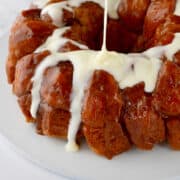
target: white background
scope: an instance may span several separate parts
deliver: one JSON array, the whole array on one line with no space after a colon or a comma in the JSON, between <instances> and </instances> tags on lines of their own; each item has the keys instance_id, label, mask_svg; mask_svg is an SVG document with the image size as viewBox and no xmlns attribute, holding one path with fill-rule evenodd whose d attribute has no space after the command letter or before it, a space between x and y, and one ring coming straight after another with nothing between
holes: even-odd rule
<instances>
[{"instance_id":1,"label":"white background","mask_svg":"<svg viewBox=\"0 0 180 180\"><path fill-rule=\"evenodd\" d=\"M24 159L13 151L9 147L4 140L5 139L0 138L0 170L1 168L0 175L0 179L3 180L65 180L65 179L49 172L46 170L42 169L30 162Z\"/></svg>"},{"instance_id":2,"label":"white background","mask_svg":"<svg viewBox=\"0 0 180 180\"><path fill-rule=\"evenodd\" d=\"M30 180L64 180L66 179L60 177L45 170L40 168L37 166L24 159L13 151L10 148L6 143L4 139L1 136L0 141L0 179L3 180L25 180L23 179ZM19 3L19 1L17 0L0 0L0 38L6 33L9 31L9 28L17 15L18 11L19 13L22 8L28 7L28 3L30 3L30 0L24 0L24 2ZM1 59L2 62L5 59ZM0 99L2 99L1 96Z\"/></svg>"}]
</instances>

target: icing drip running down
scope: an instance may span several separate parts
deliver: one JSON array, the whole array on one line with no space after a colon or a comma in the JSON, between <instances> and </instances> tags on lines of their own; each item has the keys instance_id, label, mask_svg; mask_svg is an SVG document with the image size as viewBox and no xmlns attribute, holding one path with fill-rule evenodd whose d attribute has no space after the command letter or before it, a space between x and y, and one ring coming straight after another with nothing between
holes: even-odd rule
<instances>
[{"instance_id":1,"label":"icing drip running down","mask_svg":"<svg viewBox=\"0 0 180 180\"><path fill-rule=\"evenodd\" d=\"M106 46L106 37L108 13L109 13L108 8L109 7L108 0L103 1L99 0L96 1L100 3L104 3L105 10L104 21L104 33L102 50L98 51L88 50L89 48L76 42L62 37L63 32L65 32L69 27L60 28L54 31L53 35L46 40L46 42L37 49L36 52L41 52L45 50L49 50L52 53L44 59L37 68L34 75L32 79L33 85L31 93L32 94L31 115L35 118L37 113L40 102L40 91L41 85L43 78L43 73L46 69L46 68L54 66L61 62L69 60L73 65L74 70L73 75L73 87L71 95L71 108L70 106L71 117L68 132L68 143L66 147L67 151L78 151L78 146L76 143L76 135L78 131L81 121L81 116L82 100L84 95L84 91L92 74L96 70L104 70L112 74L118 83L120 88L123 89L127 87L131 87L142 81L145 83L145 92L151 92L154 90L158 75L159 70L161 66L162 61L159 59L163 56L167 56L168 60L173 60L173 55L178 51L179 51L180 33L176 33L172 43L165 46L161 46L152 48L142 53L137 53L125 54L114 52L107 51ZM58 50L62 45L69 41L84 50L63 53L59 53ZM85 1L81 0L71 0L67 2L76 5ZM180 15L179 8L179 2L177 0L176 15ZM115 7L114 12L117 10ZM121 2L116 0L115 2Z\"/></svg>"},{"instance_id":2,"label":"icing drip running down","mask_svg":"<svg viewBox=\"0 0 180 180\"><path fill-rule=\"evenodd\" d=\"M58 52L59 48L63 46L65 43L69 42L78 47L81 49L88 49L88 47L84 45L70 39L69 39L62 37L62 36L65 32L71 28L68 27L64 27L62 28L57 29L53 32L52 36L49 37L44 44L43 44L38 48L37 48L35 52L37 53L40 52L47 50L48 50L52 53L54 53Z\"/></svg>"}]
</instances>

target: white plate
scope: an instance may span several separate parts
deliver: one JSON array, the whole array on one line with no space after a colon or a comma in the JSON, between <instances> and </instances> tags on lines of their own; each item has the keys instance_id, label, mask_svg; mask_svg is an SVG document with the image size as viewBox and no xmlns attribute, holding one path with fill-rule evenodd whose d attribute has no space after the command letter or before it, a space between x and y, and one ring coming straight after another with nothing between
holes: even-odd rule
<instances>
[{"instance_id":1,"label":"white plate","mask_svg":"<svg viewBox=\"0 0 180 180\"><path fill-rule=\"evenodd\" d=\"M65 142L61 140L40 136L36 134L33 125L25 123L24 118L21 113L16 102L16 98L12 96L11 87L7 85L5 71L5 58L7 54L7 34L2 38L0 38L0 58L1 56L0 65L0 134L4 136L12 146L11 147L20 153L25 157L34 162L42 167L46 168L53 172L71 179L88 179L107 180L111 179L116 180L126 180L135 179L142 180L176 179L180 179L180 161L180 152L170 150L167 146L163 147L158 146L152 151L141 151L133 149L116 157L110 161L104 158L98 156L90 151L85 144L82 145L81 150L77 153L66 153L64 149Z\"/></svg>"}]
</instances>

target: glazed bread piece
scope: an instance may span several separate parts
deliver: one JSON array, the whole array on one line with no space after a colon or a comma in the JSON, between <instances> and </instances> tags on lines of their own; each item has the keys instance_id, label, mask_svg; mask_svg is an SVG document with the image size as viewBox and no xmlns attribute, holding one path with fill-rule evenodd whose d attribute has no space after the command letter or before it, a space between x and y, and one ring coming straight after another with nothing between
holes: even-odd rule
<instances>
[{"instance_id":1,"label":"glazed bread piece","mask_svg":"<svg viewBox=\"0 0 180 180\"><path fill-rule=\"evenodd\" d=\"M126 103L124 116L123 119L131 140L138 148L143 149L152 149L154 145L154 144L163 142L165 139L165 127L164 122L159 114L155 110L153 107L152 99L152 95L144 92L144 84L142 83L130 88L126 88L123 92L124 99Z\"/></svg>"},{"instance_id":2,"label":"glazed bread piece","mask_svg":"<svg viewBox=\"0 0 180 180\"><path fill-rule=\"evenodd\" d=\"M120 121L121 110L123 105L122 95L117 83L113 77L107 72L100 70L96 70L93 74L85 93L84 101L82 111L83 131L89 147L97 153L106 156L107 158L111 158L116 155L124 151L126 151L130 148L130 144L128 139L126 135L123 131Z\"/></svg>"},{"instance_id":3,"label":"glazed bread piece","mask_svg":"<svg viewBox=\"0 0 180 180\"><path fill-rule=\"evenodd\" d=\"M146 13L144 17L142 32L139 37L138 40L135 45L134 50L137 51L143 51L149 48L160 45L164 45L170 43L174 37L173 33L180 31L175 27L179 26L179 21L178 23L176 20L180 21L179 20L179 17L175 17L174 12L176 5L177 0L168 1L170 0L152 0L149 4L146 10ZM174 21L176 18L174 25L172 25ZM175 28L171 27L174 26Z\"/></svg>"},{"instance_id":4,"label":"glazed bread piece","mask_svg":"<svg viewBox=\"0 0 180 180\"><path fill-rule=\"evenodd\" d=\"M153 101L153 105L158 112L165 115L166 116L180 116L180 67L174 63L169 61L166 61L163 65L160 71L159 76L155 90L154 94L152 95L154 96Z\"/></svg>"}]
</instances>

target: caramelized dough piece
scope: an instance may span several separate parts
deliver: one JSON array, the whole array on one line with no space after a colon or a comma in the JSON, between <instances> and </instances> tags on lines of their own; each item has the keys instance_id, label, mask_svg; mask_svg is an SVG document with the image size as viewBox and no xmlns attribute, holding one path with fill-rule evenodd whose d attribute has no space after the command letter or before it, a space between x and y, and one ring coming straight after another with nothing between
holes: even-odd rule
<instances>
[{"instance_id":1,"label":"caramelized dough piece","mask_svg":"<svg viewBox=\"0 0 180 180\"><path fill-rule=\"evenodd\" d=\"M71 51L82 50L77 46L68 41L69 42L65 43L61 48L60 46L59 52L67 52Z\"/></svg>"},{"instance_id":2,"label":"caramelized dough piece","mask_svg":"<svg viewBox=\"0 0 180 180\"><path fill-rule=\"evenodd\" d=\"M116 51L118 52L122 52L126 53L131 51L134 45L137 40L137 35L134 33L130 32L126 29L124 27L119 20L114 20L110 19L108 22L107 33L107 49L110 50Z\"/></svg>"},{"instance_id":3,"label":"caramelized dough piece","mask_svg":"<svg viewBox=\"0 0 180 180\"><path fill-rule=\"evenodd\" d=\"M103 17L104 13L102 8L97 4L92 2L85 2L78 7L74 9L74 23L71 27L71 29L64 34L64 36L70 39L72 39L82 44L88 45L87 46L91 49L100 49L100 43L98 43L100 34L102 32L103 26Z\"/></svg>"},{"instance_id":4,"label":"caramelized dough piece","mask_svg":"<svg viewBox=\"0 0 180 180\"><path fill-rule=\"evenodd\" d=\"M144 20L144 18L146 14L147 9L150 3L150 0L121 0L120 4L118 8L119 17L120 19L123 23L130 31L139 33L142 32Z\"/></svg>"},{"instance_id":5,"label":"caramelized dough piece","mask_svg":"<svg viewBox=\"0 0 180 180\"><path fill-rule=\"evenodd\" d=\"M38 117L36 127L37 125L37 132L38 132L45 135L57 137L64 138L68 137L67 136L68 128L70 117L70 112L59 109L53 108L45 103L41 103L38 113Z\"/></svg>"},{"instance_id":6,"label":"caramelized dough piece","mask_svg":"<svg viewBox=\"0 0 180 180\"><path fill-rule=\"evenodd\" d=\"M163 114L171 116L179 116L180 114L180 67L174 63L169 61L166 61L163 65L160 71L156 87L154 94L153 104L158 112L160 112Z\"/></svg>"},{"instance_id":7,"label":"caramelized dough piece","mask_svg":"<svg viewBox=\"0 0 180 180\"><path fill-rule=\"evenodd\" d=\"M43 77L43 80L40 92L41 94L41 98L49 105L55 108L59 108L68 111L70 107L70 97L72 86L73 67L71 63L69 62L62 62L57 66L51 67L46 70ZM80 50L80 48L70 42L66 42L59 50L59 52L66 52L71 51Z\"/></svg>"},{"instance_id":8,"label":"caramelized dough piece","mask_svg":"<svg viewBox=\"0 0 180 180\"><path fill-rule=\"evenodd\" d=\"M61 127L61 122L59 125L58 122L66 118L62 123L66 124L66 132L67 130L68 124L65 122L69 121L69 116L64 116L64 114L69 114L69 107L70 105L69 98L71 90L72 77L73 69L72 65L68 62L62 62L57 66L49 68L44 72L43 80L40 93L41 93L43 104L47 104L39 109L38 115L36 119L33 119L30 112L31 100L31 96L30 92L32 87L31 79L35 71L37 66L44 58L50 54L48 51L45 51L41 53L31 54L25 56L18 61L16 66L15 79L13 83L13 90L15 94L19 97L18 100L20 107L28 122L36 121L37 131L40 134L46 134L52 136L66 137L65 129L63 132L61 128L65 128L65 126ZM70 43L66 43L59 51L64 52L67 50L71 50L72 51L79 48ZM57 114L56 119L50 118L55 116ZM43 125L49 123L49 127ZM49 113L45 113L46 108ZM43 127L47 127L45 131ZM59 133L58 131L59 128ZM57 124L56 123L57 120Z\"/></svg>"},{"instance_id":9,"label":"caramelized dough piece","mask_svg":"<svg viewBox=\"0 0 180 180\"><path fill-rule=\"evenodd\" d=\"M180 117L175 117L177 118L174 118L167 120L166 125L167 123L167 132L168 142L172 148L176 150L180 150Z\"/></svg>"},{"instance_id":10,"label":"caramelized dough piece","mask_svg":"<svg viewBox=\"0 0 180 180\"><path fill-rule=\"evenodd\" d=\"M62 18L63 26L63 27L66 26L71 26L75 20L74 17L73 12L69 11L65 9L62 10L62 15L60 12L59 16L63 16L58 18L62 19L60 18ZM41 19L46 22L51 23L53 23L53 21L51 17L48 13L44 14L41 14Z\"/></svg>"},{"instance_id":11,"label":"caramelized dough piece","mask_svg":"<svg viewBox=\"0 0 180 180\"><path fill-rule=\"evenodd\" d=\"M73 25L74 21L75 21L73 12L71 12L67 10L63 9L63 18L62 16L63 20L63 21L66 26L70 26Z\"/></svg>"},{"instance_id":12,"label":"caramelized dough piece","mask_svg":"<svg viewBox=\"0 0 180 180\"><path fill-rule=\"evenodd\" d=\"M90 84L85 94L85 99L84 104L82 110L82 119L84 124L83 131L89 147L97 153L101 155L105 156L109 159L118 154L129 149L130 145L128 139L123 131L119 121L122 105L122 100L120 92L118 85L113 77L109 73L99 70L94 72L93 76L90 82Z\"/></svg>"},{"instance_id":13,"label":"caramelized dough piece","mask_svg":"<svg viewBox=\"0 0 180 180\"><path fill-rule=\"evenodd\" d=\"M67 136L68 128L70 117L70 113L71 112L60 109L54 108L43 102L44 103L41 103L37 114L37 118L35 120L31 115L30 111L31 103L31 94L29 93L18 98L18 102L24 115L25 115L27 122L35 122L36 124L37 133L44 135L52 136L57 137L66 138ZM80 133L79 131L78 137L82 136L82 132Z\"/></svg>"},{"instance_id":14,"label":"caramelized dough piece","mask_svg":"<svg viewBox=\"0 0 180 180\"><path fill-rule=\"evenodd\" d=\"M160 24L164 22L165 18L170 14L173 14L174 10L175 10L176 0L152 0L146 14L144 22L144 36L145 42L149 40L153 35L155 33L156 29Z\"/></svg>"},{"instance_id":15,"label":"caramelized dough piece","mask_svg":"<svg viewBox=\"0 0 180 180\"><path fill-rule=\"evenodd\" d=\"M49 68L45 71L42 84L41 93L42 99L44 99L49 105L54 107L57 108L61 108L65 110L69 110L69 97L71 92L73 68L71 64L67 62L62 62L57 66ZM36 68L43 59L50 54L48 51L45 51L41 53L32 54L25 56L19 60L16 66L15 77L15 79L13 83L13 92L19 97L28 93L30 93L32 86L32 84L31 79L34 74ZM67 50L74 50L71 48L78 49L76 46L67 43L61 48L60 52Z\"/></svg>"},{"instance_id":16,"label":"caramelized dough piece","mask_svg":"<svg viewBox=\"0 0 180 180\"><path fill-rule=\"evenodd\" d=\"M48 68L45 72L43 78L42 86L41 87L41 92L40 90L42 100L46 102L51 106L55 108L60 108L68 111L70 106L70 97L72 85L72 79L73 67L71 63L67 62L62 62L64 63L61 63L57 66Z\"/></svg>"},{"instance_id":17,"label":"caramelized dough piece","mask_svg":"<svg viewBox=\"0 0 180 180\"><path fill-rule=\"evenodd\" d=\"M161 24L157 27L155 32L150 40L145 44L145 48L147 49L155 46L164 45L171 43L174 37L174 33L180 32L180 18L179 16L169 15L165 20L165 22Z\"/></svg>"},{"instance_id":18,"label":"caramelized dough piece","mask_svg":"<svg viewBox=\"0 0 180 180\"><path fill-rule=\"evenodd\" d=\"M25 94L30 93L31 88L32 84L31 79L34 74L34 72L36 68L39 64L45 57L49 55L49 52L47 51L45 51L41 53L32 54L25 56L18 61L16 67L15 75L15 79L13 83L13 91L17 96L21 96Z\"/></svg>"},{"instance_id":19,"label":"caramelized dough piece","mask_svg":"<svg viewBox=\"0 0 180 180\"><path fill-rule=\"evenodd\" d=\"M154 144L162 142L165 140L165 131L164 122L159 115L155 111L152 106L152 99L150 95L146 95L144 92L144 84L142 83L130 88L125 89L123 93L126 104L125 109L124 119L127 130L130 136L131 140L138 148L143 149L152 149L154 145Z\"/></svg>"},{"instance_id":20,"label":"caramelized dough piece","mask_svg":"<svg viewBox=\"0 0 180 180\"><path fill-rule=\"evenodd\" d=\"M53 25L40 20L39 14L39 10L35 9L37 10L31 10L23 11L20 16L21 17L18 17L11 30L11 32L9 40L9 53L7 62L6 67L7 74L9 83L12 83L14 79L15 67L18 60L24 56L29 54L31 53L45 41L48 36L52 34L52 33L55 28Z\"/></svg>"},{"instance_id":21,"label":"caramelized dough piece","mask_svg":"<svg viewBox=\"0 0 180 180\"><path fill-rule=\"evenodd\" d=\"M55 108L54 108L43 102L40 105L37 118L36 124L36 128L38 133L41 134L54 137L65 138L65 139L67 138L69 122L71 116L69 111L65 111L61 109ZM79 139L83 137L83 135L81 127L80 128L77 135L77 140L81 140Z\"/></svg>"},{"instance_id":22,"label":"caramelized dough piece","mask_svg":"<svg viewBox=\"0 0 180 180\"><path fill-rule=\"evenodd\" d=\"M57 3L65 0L49 0L47 3L47 5L53 3ZM35 9L39 8L34 4L34 3L33 1L30 6L30 8Z\"/></svg>"}]
</instances>

